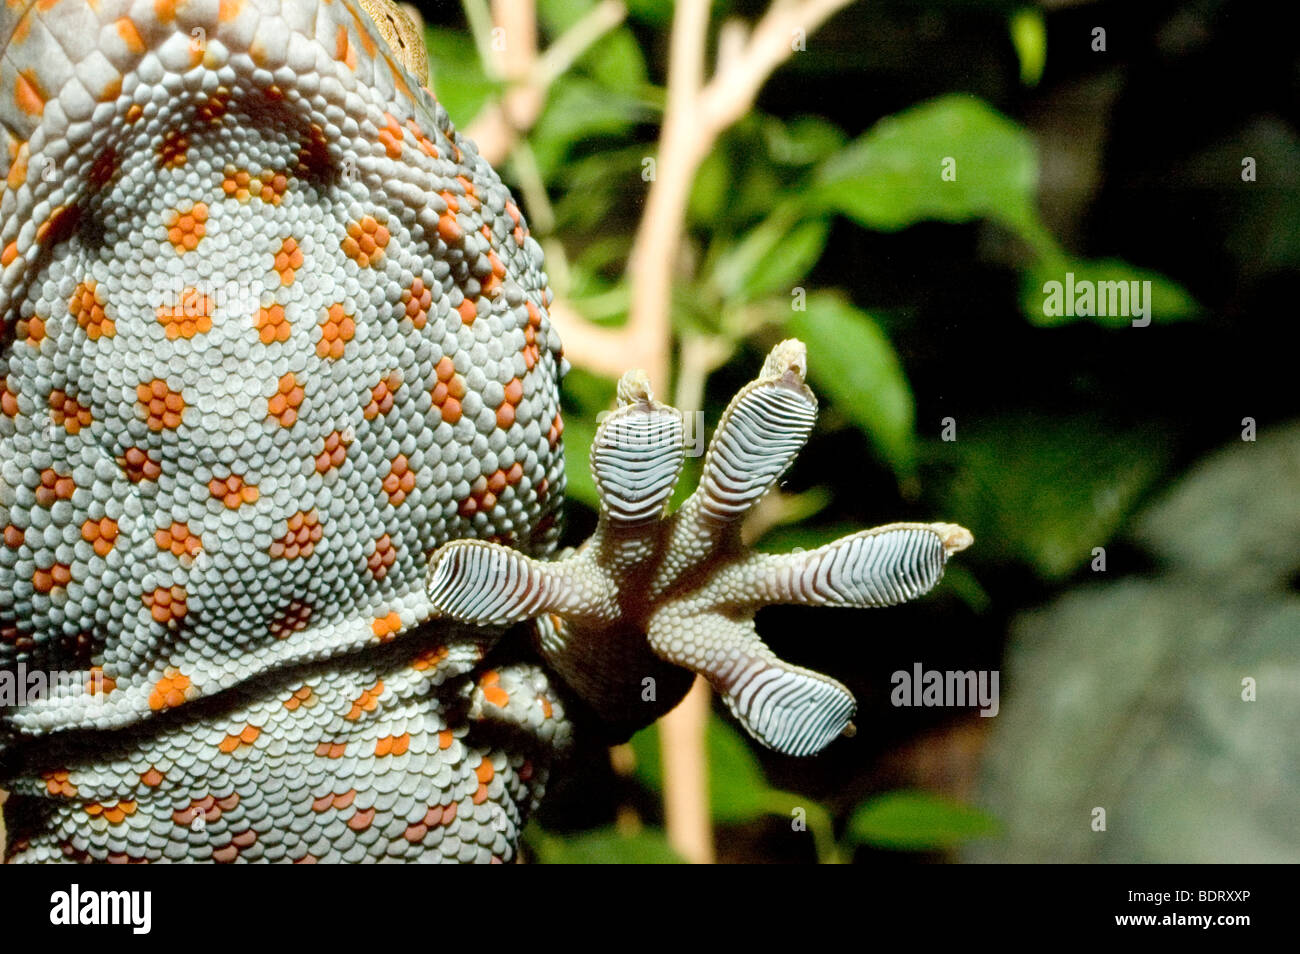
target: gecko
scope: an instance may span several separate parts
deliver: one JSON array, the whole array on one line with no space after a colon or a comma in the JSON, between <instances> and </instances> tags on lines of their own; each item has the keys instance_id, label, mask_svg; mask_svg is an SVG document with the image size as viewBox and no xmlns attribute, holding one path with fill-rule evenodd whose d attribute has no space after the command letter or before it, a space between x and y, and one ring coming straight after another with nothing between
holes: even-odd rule
<instances>
[{"instance_id":1,"label":"gecko","mask_svg":"<svg viewBox=\"0 0 1300 954\"><path fill-rule=\"evenodd\" d=\"M617 741L669 711L702 674L754 740L787 755L813 755L850 730L855 700L839 681L779 659L756 634L753 614L764 605L890 606L926 593L972 536L957 524L893 523L791 555L752 552L741 542L740 522L794 461L817 416L802 343L782 341L726 409L708 446L698 487L669 513L685 454L681 413L656 399L643 372L625 374L591 445L590 466L601 500L597 529L580 548L558 552L565 481L559 385L566 369L541 249L512 195L432 94L420 31L389 0L9 0L0 10L0 681L41 692L0 700L0 787L7 788L10 862L510 862L518 857L520 831L582 738Z\"/></svg>"}]
</instances>

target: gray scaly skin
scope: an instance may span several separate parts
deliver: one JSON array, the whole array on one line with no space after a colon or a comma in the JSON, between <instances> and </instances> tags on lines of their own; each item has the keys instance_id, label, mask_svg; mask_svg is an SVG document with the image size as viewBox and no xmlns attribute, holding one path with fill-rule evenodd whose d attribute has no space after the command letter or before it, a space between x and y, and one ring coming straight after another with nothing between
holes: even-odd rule
<instances>
[{"instance_id":1,"label":"gray scaly skin","mask_svg":"<svg viewBox=\"0 0 1300 954\"><path fill-rule=\"evenodd\" d=\"M620 382L619 409L600 426L590 460L602 500L598 531L580 550L553 560L564 485L558 386L564 370L540 249L496 173L456 131L427 88L419 32L386 0L61 0L0 8L0 120L8 162L0 220L0 677L35 671L72 673L48 693L0 710L0 782L11 791L9 857L21 861L508 861L554 766L572 749L574 732L625 734L677 704L695 672L705 674L756 740L792 755L817 752L849 726L854 700L839 682L779 661L755 635L752 614L766 603L884 606L925 593L971 536L952 524L901 524L860 533L808 554L751 555L738 539L740 520L794 459L816 415L800 343L783 342L729 408L712 442L700 486L676 515L664 513L683 460L681 421L634 372Z\"/></svg>"}]
</instances>

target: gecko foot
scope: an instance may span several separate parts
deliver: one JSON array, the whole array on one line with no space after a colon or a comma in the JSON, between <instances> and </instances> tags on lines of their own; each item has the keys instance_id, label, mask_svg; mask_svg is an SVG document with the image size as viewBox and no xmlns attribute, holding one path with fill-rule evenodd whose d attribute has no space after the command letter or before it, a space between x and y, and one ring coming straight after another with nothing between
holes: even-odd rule
<instances>
[{"instance_id":1,"label":"gecko foot","mask_svg":"<svg viewBox=\"0 0 1300 954\"><path fill-rule=\"evenodd\" d=\"M740 539L740 522L791 464L812 430L818 404L805 382L806 350L801 342L789 339L772 350L759 376L737 394L724 413L708 449L699 486L673 515L666 510L685 457L681 413L655 400L643 372L628 372L619 383L618 406L599 426L589 460L601 502L598 527L582 547L554 561L539 561L495 543L464 540L446 544L432 558L428 585L432 601L444 616L481 625L504 625L531 618L538 620L538 647L549 664L604 720L628 732L648 723L681 701L694 672L706 677L748 732L769 748L792 755L814 754L851 727L856 701L841 682L781 660L760 640L753 623L756 610L771 603L865 608L894 605L927 593L940 580L948 557L972 544L968 530L948 523L898 523L859 532L812 551L768 555L747 549Z\"/></svg>"}]
</instances>

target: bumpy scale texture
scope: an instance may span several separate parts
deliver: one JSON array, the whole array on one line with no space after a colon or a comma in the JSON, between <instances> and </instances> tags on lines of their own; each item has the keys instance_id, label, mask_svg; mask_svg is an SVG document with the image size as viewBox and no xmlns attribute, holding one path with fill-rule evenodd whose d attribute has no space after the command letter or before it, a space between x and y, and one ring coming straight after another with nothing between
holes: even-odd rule
<instances>
[{"instance_id":1,"label":"bumpy scale texture","mask_svg":"<svg viewBox=\"0 0 1300 954\"><path fill-rule=\"evenodd\" d=\"M597 734L624 735L674 706L697 672L709 679L753 738L783 753L813 754L850 729L855 700L837 681L779 660L757 637L752 616L766 603L884 607L926 593L971 535L953 524L897 524L862 532L806 554L756 555L741 545L739 523L794 459L816 420L802 344L784 341L727 410L711 443L700 486L676 514L666 509L684 459L680 414L653 399L643 375L627 374L590 454L602 506L596 533L581 549L553 560L564 475L557 385L564 369L539 249L506 189L425 88L418 36L386 0L46 0L0 6L0 119L8 160L0 217L0 677L70 672L53 690L0 708L0 782L11 791L9 856L20 861L508 861L556 763L571 751L577 710Z\"/></svg>"},{"instance_id":2,"label":"bumpy scale texture","mask_svg":"<svg viewBox=\"0 0 1300 954\"><path fill-rule=\"evenodd\" d=\"M18 856L156 859L182 852L197 857L356 858L366 853L471 860L511 857L514 830L545 770L472 743L423 697L449 679L470 704L476 691L542 738L559 713L543 676L526 667L469 679L472 658L417 639L388 659L311 666L394 640L430 618L423 582L429 554L442 541L475 535L541 553L551 549L563 486L558 341L549 326L540 251L499 179L377 38L367 15L352 3L76 3L6 5L0 17L0 116L8 137L8 178L0 205L0 335L0 667L89 672L85 682L4 714L8 727L24 735L128 727L170 709L194 705L264 673L306 668L244 705L217 706L204 724L170 728L143 748L42 770L48 780L13 784L17 794L57 795L56 820ZM213 801L204 830L190 832L183 806Z\"/></svg>"}]
</instances>

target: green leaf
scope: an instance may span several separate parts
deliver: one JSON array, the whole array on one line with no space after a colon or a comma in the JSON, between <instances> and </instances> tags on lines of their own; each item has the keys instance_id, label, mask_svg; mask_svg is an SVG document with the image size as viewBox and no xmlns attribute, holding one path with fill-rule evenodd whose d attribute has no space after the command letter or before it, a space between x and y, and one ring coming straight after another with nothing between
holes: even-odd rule
<instances>
[{"instance_id":1,"label":"green leaf","mask_svg":"<svg viewBox=\"0 0 1300 954\"><path fill-rule=\"evenodd\" d=\"M672 0L626 0L631 16L651 26L665 28L670 24L672 18L674 6Z\"/></svg>"},{"instance_id":2,"label":"green leaf","mask_svg":"<svg viewBox=\"0 0 1300 954\"><path fill-rule=\"evenodd\" d=\"M919 851L943 850L973 839L990 837L1000 830L997 821L986 813L948 798L916 790L900 790L876 797L859 806L850 818L847 833L851 840L884 848Z\"/></svg>"},{"instance_id":3,"label":"green leaf","mask_svg":"<svg viewBox=\"0 0 1300 954\"><path fill-rule=\"evenodd\" d=\"M430 60L433 88L438 99L457 126L465 126L476 117L486 101L498 91L496 85L489 80L483 71L472 36L462 31L426 26L425 38Z\"/></svg>"},{"instance_id":4,"label":"green leaf","mask_svg":"<svg viewBox=\"0 0 1300 954\"><path fill-rule=\"evenodd\" d=\"M622 834L611 826L571 835L548 832L537 826L529 826L526 837L527 842L542 864L680 864L684 862L672 849L664 832L656 828L645 828L634 834Z\"/></svg>"},{"instance_id":5,"label":"green leaf","mask_svg":"<svg viewBox=\"0 0 1300 954\"><path fill-rule=\"evenodd\" d=\"M805 166L824 160L844 146L845 136L840 129L820 117L812 116L802 116L785 123L773 117L764 117L762 131L765 137L768 153L774 162L788 166Z\"/></svg>"},{"instance_id":6,"label":"green leaf","mask_svg":"<svg viewBox=\"0 0 1300 954\"><path fill-rule=\"evenodd\" d=\"M543 177L549 182L554 179L573 146L601 136L616 136L627 132L634 123L642 121L652 115L649 107L638 99L624 94L612 92L593 80L567 73L555 81L542 114L529 139Z\"/></svg>"},{"instance_id":7,"label":"green leaf","mask_svg":"<svg viewBox=\"0 0 1300 954\"><path fill-rule=\"evenodd\" d=\"M739 824L774 813L783 814L787 803L813 805L815 801L771 788L747 740L731 724L710 713L706 732L706 751L709 767L710 811L715 821L725 824ZM630 742L635 757L637 778L651 791L662 791L662 768L658 727L652 726L637 733Z\"/></svg>"},{"instance_id":8,"label":"green leaf","mask_svg":"<svg viewBox=\"0 0 1300 954\"><path fill-rule=\"evenodd\" d=\"M1022 276L1021 297L1022 310L1030 321L1041 326L1054 326L1081 320L1089 320L1104 326L1129 327L1135 318L1147 317L1158 323L1193 318L1201 311L1198 303L1183 287L1158 273L1140 269L1119 260L1112 259L1091 261L1052 255L1042 258ZM1084 302L1079 300L1084 288L1090 289ZM1135 281L1139 295L1132 295ZM1076 314L1082 309L1093 314ZM1068 292L1073 288L1073 301Z\"/></svg>"},{"instance_id":9,"label":"green leaf","mask_svg":"<svg viewBox=\"0 0 1300 954\"><path fill-rule=\"evenodd\" d=\"M797 211L792 205L779 206L766 220L748 232L741 241L729 247L718 256L711 272L710 280L720 297L732 304L750 301L775 293L789 296L792 288L802 282L821 256L829 231L829 222L819 219L796 223Z\"/></svg>"},{"instance_id":10,"label":"green leaf","mask_svg":"<svg viewBox=\"0 0 1300 954\"><path fill-rule=\"evenodd\" d=\"M1013 44L1019 57L1022 84L1028 87L1035 87L1041 78L1045 64L1047 49L1047 34L1042 10L1032 7L1028 7L1015 12L1010 23L1010 31Z\"/></svg>"},{"instance_id":11,"label":"green leaf","mask_svg":"<svg viewBox=\"0 0 1300 954\"><path fill-rule=\"evenodd\" d=\"M990 561L1019 561L1031 565L1043 579L1060 580L1088 566L1093 548L1106 545L1144 493L1162 474L1169 453L1165 436L1157 430L1125 430L1091 418L1013 414L967 424L958 419L956 441L932 445L932 450L950 457L956 468L945 495L951 516L970 528L979 542L980 559Z\"/></svg>"},{"instance_id":12,"label":"green leaf","mask_svg":"<svg viewBox=\"0 0 1300 954\"><path fill-rule=\"evenodd\" d=\"M805 312L794 311L784 324L788 332L808 345L809 375L817 392L828 396L835 407L864 433L901 479L912 475L915 465L914 426L915 411L912 394L899 359L890 343L873 318L832 293L816 293L807 297Z\"/></svg>"},{"instance_id":13,"label":"green leaf","mask_svg":"<svg viewBox=\"0 0 1300 954\"><path fill-rule=\"evenodd\" d=\"M749 744L731 725L710 713L706 739L709 768L710 801L712 816L718 823L741 823L765 816L773 809L773 790L769 785Z\"/></svg>"},{"instance_id":14,"label":"green leaf","mask_svg":"<svg viewBox=\"0 0 1300 954\"><path fill-rule=\"evenodd\" d=\"M583 415L565 415L565 428L564 437L566 486L565 493L567 499L580 502L595 510L599 510L599 497L589 469L588 452L595 437L595 427Z\"/></svg>"},{"instance_id":15,"label":"green leaf","mask_svg":"<svg viewBox=\"0 0 1300 954\"><path fill-rule=\"evenodd\" d=\"M589 466L589 452L595 436L597 416L600 412L611 408L616 384L608 378L575 367L571 369L564 382L564 394L566 405L564 416L564 435L566 482L566 497L580 502L594 509L599 509L599 499Z\"/></svg>"},{"instance_id":16,"label":"green leaf","mask_svg":"<svg viewBox=\"0 0 1300 954\"><path fill-rule=\"evenodd\" d=\"M715 226L721 217L728 199L731 180L730 158L724 149L714 148L703 161L693 179L687 212L691 222L703 226Z\"/></svg>"},{"instance_id":17,"label":"green leaf","mask_svg":"<svg viewBox=\"0 0 1300 954\"><path fill-rule=\"evenodd\" d=\"M963 222L981 218L999 219L1027 237L1041 232L1035 204L1038 177L1036 151L1027 132L973 96L954 93L919 105L887 118L831 158L822 167L807 199L812 206L839 211L869 228L894 231L923 220ZM954 160L955 181L945 181L941 175L947 160Z\"/></svg>"}]
</instances>

